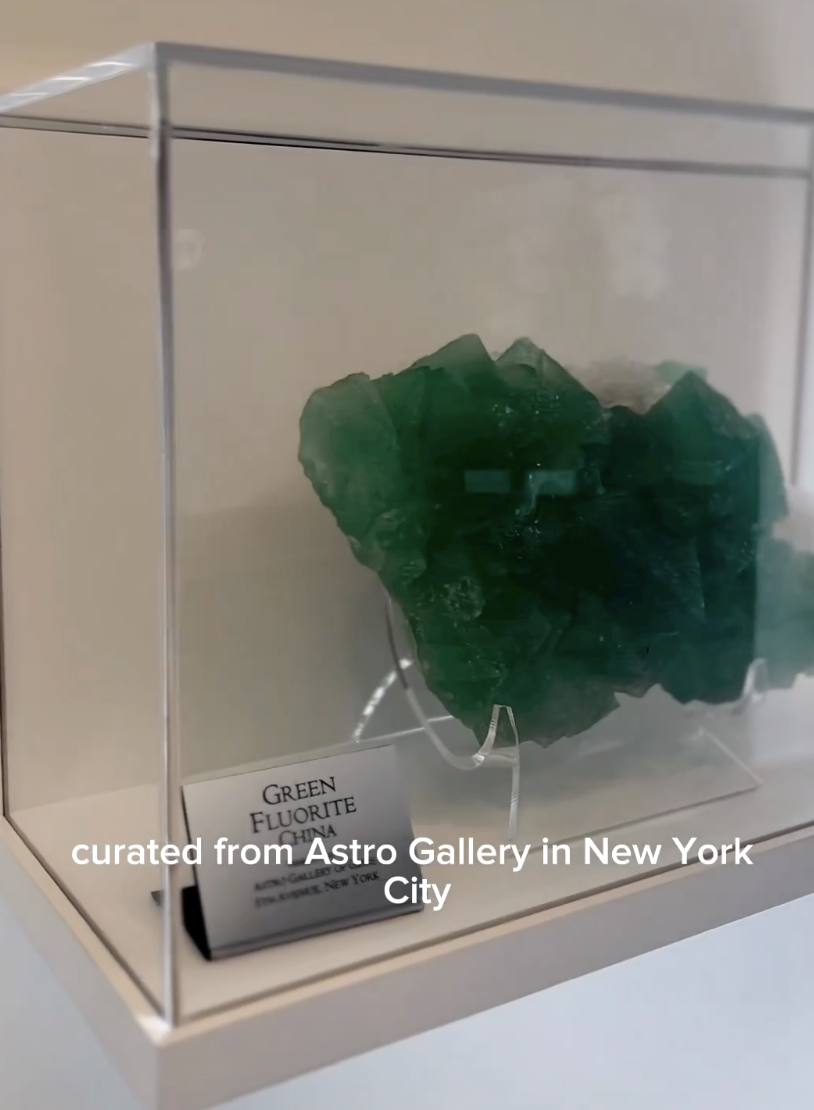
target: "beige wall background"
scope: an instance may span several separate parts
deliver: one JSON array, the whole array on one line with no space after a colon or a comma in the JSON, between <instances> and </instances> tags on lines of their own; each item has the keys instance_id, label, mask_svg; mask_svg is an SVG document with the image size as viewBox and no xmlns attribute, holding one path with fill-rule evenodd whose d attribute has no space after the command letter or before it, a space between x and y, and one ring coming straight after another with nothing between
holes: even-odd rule
<instances>
[{"instance_id":1,"label":"beige wall background","mask_svg":"<svg viewBox=\"0 0 814 1110\"><path fill-rule=\"evenodd\" d=\"M8 88L143 41L166 39L349 59L568 81L572 82L751 99L757 97L797 104L814 103L814 74L810 62L814 25L814 6L804 0L493 0L230 0L5 0L0 18L0 85Z\"/></svg>"},{"instance_id":2,"label":"beige wall background","mask_svg":"<svg viewBox=\"0 0 814 1110\"><path fill-rule=\"evenodd\" d=\"M745 409L766 413L782 446L788 442L801 206L793 185L754 183L729 187L640 178L583 180L566 170L540 179L522 168L485 167L476 182L466 166L382 166L357 181L341 160L293 153L290 167L258 149L208 146L178 156L177 218L205 238L203 264L177 278L184 572L183 618L184 768L194 773L343 739L387 663L377 596L304 481L296 462L296 417L309 390L355 369L393 370L463 330L480 330L495 347L526 331L575 363L608 357L679 358L715 365L719 381ZM133 141L14 135L5 148L12 175L3 206L5 337L15 350L2 413L9 682L9 757L14 805L26 806L152 780L158 770L156 411L152 334L152 242L147 151ZM280 2L6 2L1 16L0 87L21 85L155 37L318 56L758 101L814 104L814 80L806 44L814 41L814 5L788 0L493 0ZM357 365L331 366L332 353L354 330L369 337ZM314 283L302 256L305 241L319 254L322 280ZM613 253L644 260L645 279L618 267ZM451 255L467 275L491 273L494 287L469 277L461 294ZM346 255L348 238L366 255L367 272ZM556 290L584 288L584 305ZM423 266L421 299L412 296ZM542 302L547 326L536 328Z\"/></svg>"}]
</instances>

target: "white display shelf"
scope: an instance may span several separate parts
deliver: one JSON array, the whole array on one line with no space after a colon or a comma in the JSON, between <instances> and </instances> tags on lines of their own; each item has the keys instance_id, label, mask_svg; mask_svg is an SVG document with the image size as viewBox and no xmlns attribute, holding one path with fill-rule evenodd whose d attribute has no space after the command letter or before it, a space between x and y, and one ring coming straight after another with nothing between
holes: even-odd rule
<instances>
[{"instance_id":1,"label":"white display shelf","mask_svg":"<svg viewBox=\"0 0 814 1110\"><path fill-rule=\"evenodd\" d=\"M753 707L750 729L731 716L726 743L747 756L763 785L608 833L610 843L663 843L659 867L584 865L578 837L570 867L543 865L541 854L532 852L523 870L431 866L424 869L427 879L454 884L443 911L407 916L207 964L188 941L181 951L182 1007L186 1025L170 1030L147 999L162 990L161 918L149 894L160 885L159 868L74 866L69 857L75 843L145 842L157 834L157 790L144 786L15 812L15 826L3 823L2 883L56 972L148 1107L198 1110L341 1059L469 1015L814 891L814 834L808 829L814 796L814 766L799 724L809 709L814 683L806 681ZM732 842L734 832L757 843L753 866L682 866L672 836L716 844ZM588 789L575 815L573 796L559 814L549 798L545 814L526 813L527 827L544 818L541 833L581 822L588 833L592 814L614 809L610 791L622 788L630 805L631 781ZM69 890L72 898L143 984L143 994L24 843L24 839ZM415 834L454 842L463 830L454 813L446 824L416 820ZM797 831L771 836L778 827Z\"/></svg>"},{"instance_id":2,"label":"white display shelf","mask_svg":"<svg viewBox=\"0 0 814 1110\"><path fill-rule=\"evenodd\" d=\"M755 852L752 868L688 866L417 949L215 1013L171 1031L6 822L0 824L0 880L4 893L109 1054L149 1110L201 1110L261 1088L504 1003L589 972L814 892L814 835L803 831L767 840ZM234 974L252 979L248 969L296 959L295 945L232 964ZM366 928L341 935L359 944Z\"/></svg>"}]
</instances>

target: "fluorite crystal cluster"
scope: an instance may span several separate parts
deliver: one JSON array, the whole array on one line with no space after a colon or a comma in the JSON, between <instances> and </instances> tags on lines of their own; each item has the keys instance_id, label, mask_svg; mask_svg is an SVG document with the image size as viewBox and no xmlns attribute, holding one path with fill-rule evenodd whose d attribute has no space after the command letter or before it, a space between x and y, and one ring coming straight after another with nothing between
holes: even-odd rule
<instances>
[{"instance_id":1,"label":"fluorite crystal cluster","mask_svg":"<svg viewBox=\"0 0 814 1110\"><path fill-rule=\"evenodd\" d=\"M494 703L513 707L521 738L546 744L587 729L617 707L617 694L640 696L657 684L680 702L724 703L739 699L752 661L763 658L770 685L789 686L799 672L814 669L814 558L773 537L773 525L787 513L781 467L769 432L758 417L745 417L696 372L684 372L645 412L601 400L530 340L520 340L494 359L476 336L464 336L401 372L372 379L357 373L313 393L302 414L300 461L320 500L331 510L360 562L375 571L406 617L424 680L450 713L483 737Z\"/></svg>"}]
</instances>

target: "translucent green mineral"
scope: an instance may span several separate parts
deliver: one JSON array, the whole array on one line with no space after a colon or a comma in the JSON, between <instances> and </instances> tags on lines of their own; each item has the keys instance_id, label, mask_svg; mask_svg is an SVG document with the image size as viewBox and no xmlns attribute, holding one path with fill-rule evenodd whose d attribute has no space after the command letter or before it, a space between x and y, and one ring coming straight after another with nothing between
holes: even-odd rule
<instances>
[{"instance_id":1,"label":"translucent green mineral","mask_svg":"<svg viewBox=\"0 0 814 1110\"><path fill-rule=\"evenodd\" d=\"M587 729L616 708L618 693L640 696L657 684L680 702L724 703L739 699L752 661L764 658L770 684L788 687L800 672L814 669L814 557L772 537L772 526L787 514L781 467L770 434L759 418L743 416L695 371L677 373L668 391L643 414L622 406L606 407L572 375L529 340L520 340L494 360L476 336L464 336L401 372L372 379L357 373L313 393L301 416L300 461L322 503L331 511L360 563L375 571L406 617L426 683L451 714L483 736L495 703L513 707L521 738L546 744Z\"/></svg>"}]
</instances>

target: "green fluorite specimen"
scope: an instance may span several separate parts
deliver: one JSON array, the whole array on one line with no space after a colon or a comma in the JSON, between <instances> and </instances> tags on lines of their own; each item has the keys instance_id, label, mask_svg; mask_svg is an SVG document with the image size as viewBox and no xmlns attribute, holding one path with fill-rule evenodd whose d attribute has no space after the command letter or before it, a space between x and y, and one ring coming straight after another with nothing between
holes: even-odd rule
<instances>
[{"instance_id":1,"label":"green fluorite specimen","mask_svg":"<svg viewBox=\"0 0 814 1110\"><path fill-rule=\"evenodd\" d=\"M406 617L426 683L451 713L483 737L494 703L512 706L522 738L545 744L587 729L617 707L617 693L640 696L657 684L679 701L727 702L739 699L752 660L765 658L770 683L788 686L799 672L814 668L814 558L772 538L772 526L787 513L781 468L769 432L758 418L745 418L696 372L677 373L672 388L642 415L622 406L603 408L593 394L530 340L520 340L494 360L476 336L464 336L405 370L373 380L358 373L313 393L302 414L300 461L322 503L331 510L358 560L377 574Z\"/></svg>"}]
</instances>

